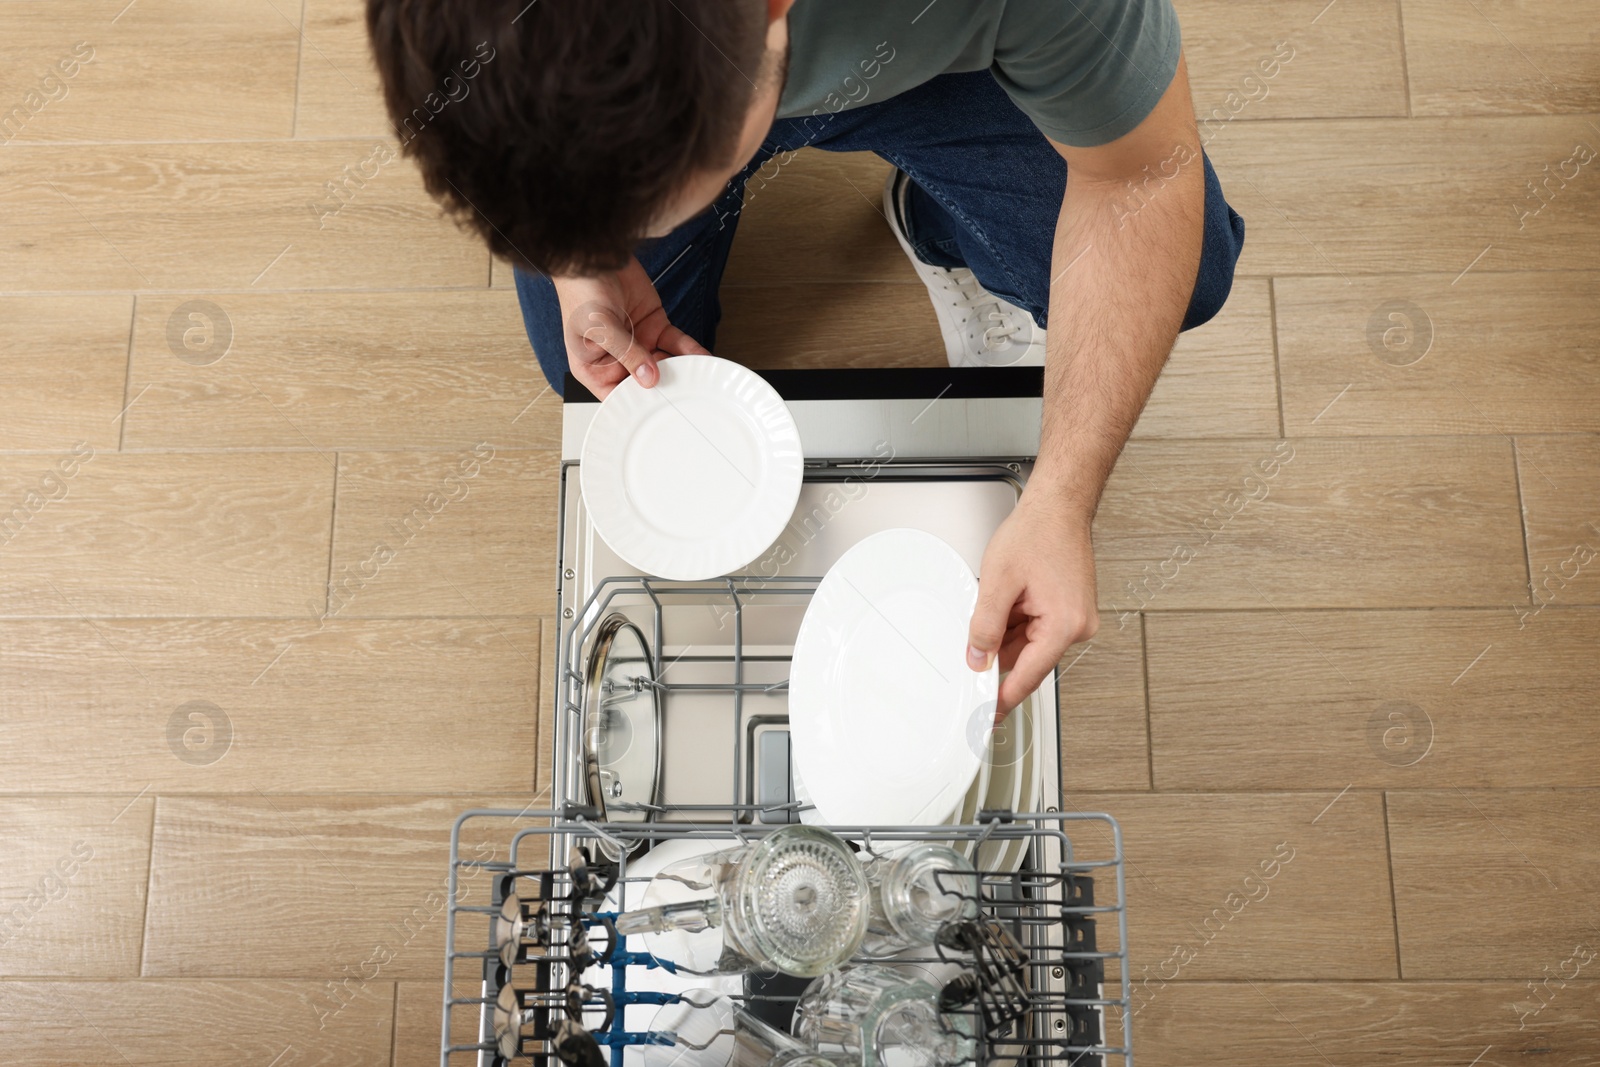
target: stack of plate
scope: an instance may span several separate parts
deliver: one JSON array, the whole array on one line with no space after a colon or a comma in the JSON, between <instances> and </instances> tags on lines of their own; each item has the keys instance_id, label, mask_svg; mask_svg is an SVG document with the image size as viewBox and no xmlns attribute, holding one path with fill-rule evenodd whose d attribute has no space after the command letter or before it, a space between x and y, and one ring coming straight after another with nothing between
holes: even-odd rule
<instances>
[{"instance_id":1,"label":"stack of plate","mask_svg":"<svg viewBox=\"0 0 1600 1067\"><path fill-rule=\"evenodd\" d=\"M964 798L961 806L949 821L954 825L973 825L980 810L1034 811L1037 807L1041 785L1039 757L1040 731L1031 696L1011 713L992 733L989 754L983 769ZM1021 867L1028 843L1026 839L1008 841L992 839L975 849L969 844L963 849L981 872L1014 872Z\"/></svg>"}]
</instances>

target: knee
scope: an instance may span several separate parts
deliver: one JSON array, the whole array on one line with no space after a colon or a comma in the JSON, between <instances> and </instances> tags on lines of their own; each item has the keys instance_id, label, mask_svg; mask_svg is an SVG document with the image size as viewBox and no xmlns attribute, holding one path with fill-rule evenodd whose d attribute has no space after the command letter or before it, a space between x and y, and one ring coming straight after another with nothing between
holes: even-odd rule
<instances>
[{"instance_id":1,"label":"knee","mask_svg":"<svg viewBox=\"0 0 1600 1067\"><path fill-rule=\"evenodd\" d=\"M517 267L515 271L515 282L527 337L544 374L553 390L559 395L563 394L568 361L560 304L552 282L545 276Z\"/></svg>"},{"instance_id":2,"label":"knee","mask_svg":"<svg viewBox=\"0 0 1600 1067\"><path fill-rule=\"evenodd\" d=\"M1205 162L1206 187L1203 242L1200 263L1190 303L1181 328L1187 330L1210 321L1223 307L1230 292L1237 262L1241 252L1245 233L1245 220L1225 201L1219 181L1208 158Z\"/></svg>"}]
</instances>

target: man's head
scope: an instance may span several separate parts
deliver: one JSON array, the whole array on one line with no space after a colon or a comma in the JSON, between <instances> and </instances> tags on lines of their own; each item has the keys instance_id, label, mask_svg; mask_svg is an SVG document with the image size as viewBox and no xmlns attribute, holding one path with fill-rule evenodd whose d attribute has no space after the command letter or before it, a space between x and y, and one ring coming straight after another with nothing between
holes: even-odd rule
<instances>
[{"instance_id":1,"label":"man's head","mask_svg":"<svg viewBox=\"0 0 1600 1067\"><path fill-rule=\"evenodd\" d=\"M777 109L787 49L785 14L792 0L368 0L366 17L389 114L405 153L418 161L428 191L485 238L494 253L546 274L587 274L621 267L640 238L666 233L710 204L759 147Z\"/></svg>"}]
</instances>

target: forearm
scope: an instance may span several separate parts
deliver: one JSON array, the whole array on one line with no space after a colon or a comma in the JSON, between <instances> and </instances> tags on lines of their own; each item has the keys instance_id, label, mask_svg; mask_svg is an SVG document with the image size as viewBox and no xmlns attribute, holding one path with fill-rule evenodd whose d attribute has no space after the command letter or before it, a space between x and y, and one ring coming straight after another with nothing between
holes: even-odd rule
<instances>
[{"instance_id":1,"label":"forearm","mask_svg":"<svg viewBox=\"0 0 1600 1067\"><path fill-rule=\"evenodd\" d=\"M1094 515L1102 490L1172 348L1191 297L1200 259L1204 208L1204 178L1200 146L1185 139L1175 142L1164 166L1149 166L1138 181L1081 178L1070 174L1054 241L1041 444L1032 482L1059 494L1071 513L1088 522Z\"/></svg>"}]
</instances>

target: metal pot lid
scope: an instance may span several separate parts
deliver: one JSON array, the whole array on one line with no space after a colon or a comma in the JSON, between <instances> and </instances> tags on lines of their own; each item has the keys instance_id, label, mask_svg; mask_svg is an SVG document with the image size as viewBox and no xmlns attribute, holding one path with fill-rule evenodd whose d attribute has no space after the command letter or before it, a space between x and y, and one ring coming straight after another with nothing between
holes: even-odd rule
<instances>
[{"instance_id":1,"label":"metal pot lid","mask_svg":"<svg viewBox=\"0 0 1600 1067\"><path fill-rule=\"evenodd\" d=\"M654 816L651 810L635 806L657 804L662 762L661 706L648 645L640 629L620 613L612 613L600 623L587 666L584 712L585 766L590 804L599 809L603 822L646 822Z\"/></svg>"}]
</instances>

